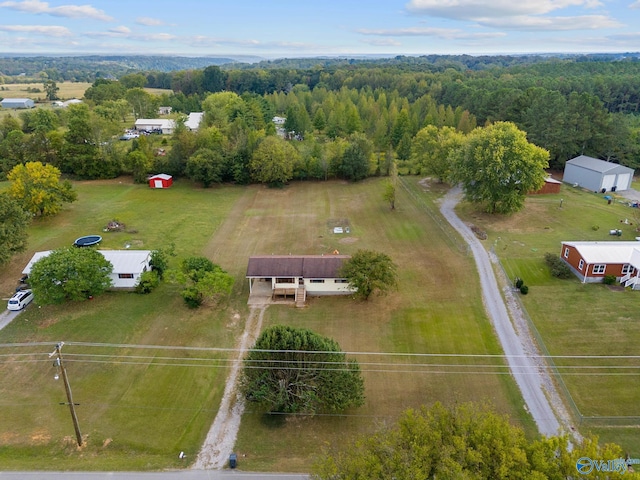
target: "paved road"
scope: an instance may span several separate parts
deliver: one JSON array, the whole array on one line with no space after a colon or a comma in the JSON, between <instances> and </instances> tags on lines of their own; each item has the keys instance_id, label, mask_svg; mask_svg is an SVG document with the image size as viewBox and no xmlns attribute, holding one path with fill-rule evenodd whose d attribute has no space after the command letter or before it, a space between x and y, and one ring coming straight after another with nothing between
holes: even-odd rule
<instances>
[{"instance_id":1,"label":"paved road","mask_svg":"<svg viewBox=\"0 0 640 480\"><path fill-rule=\"evenodd\" d=\"M5 310L2 312L0 312L0 330L1 330L9 324L21 311L15 311Z\"/></svg>"},{"instance_id":2,"label":"paved road","mask_svg":"<svg viewBox=\"0 0 640 480\"><path fill-rule=\"evenodd\" d=\"M273 474L261 473L243 472L239 470L182 470L170 472L113 472L0 472L0 480L118 480L308 480L309 476L301 474L271 473Z\"/></svg>"},{"instance_id":3,"label":"paved road","mask_svg":"<svg viewBox=\"0 0 640 480\"><path fill-rule=\"evenodd\" d=\"M542 434L549 436L560 434L560 423L545 393L551 383L548 378L544 378L545 372L536 361L527 353L522 340L515 331L494 272L489 255L482 244L467 225L456 215L454 209L461 196L461 189L457 187L448 192L441 205L441 212L451 225L455 228L469 245L474 257L480 277L484 306L493 325L508 361L511 371L520 389L527 407Z\"/></svg>"}]
</instances>

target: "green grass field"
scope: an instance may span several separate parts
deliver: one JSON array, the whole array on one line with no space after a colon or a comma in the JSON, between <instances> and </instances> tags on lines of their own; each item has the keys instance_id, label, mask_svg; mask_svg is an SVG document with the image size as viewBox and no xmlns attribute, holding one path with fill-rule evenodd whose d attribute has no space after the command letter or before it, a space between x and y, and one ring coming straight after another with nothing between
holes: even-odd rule
<instances>
[{"instance_id":1,"label":"green grass field","mask_svg":"<svg viewBox=\"0 0 640 480\"><path fill-rule=\"evenodd\" d=\"M334 182L293 184L281 190L258 186L199 189L178 180L170 190L154 191L124 178L112 181L76 183L80 199L55 218L37 220L30 230L29 249L0 270L2 292L9 293L32 252L71 244L78 236L99 232L113 218L126 224L128 232L103 234L103 248L159 248L175 242L179 257L203 253L237 278L233 293L225 308L206 307L192 312L183 306L177 286L165 284L148 296L114 292L84 303L38 308L34 304L1 332L0 403L4 413L0 429L0 464L7 469L156 469L182 466L176 455L184 450L192 461L214 417L224 385L228 356L226 352L172 348L124 348L116 345L146 345L232 348L247 316L248 284L244 278L248 255L270 253L352 253L361 247L386 252L399 266L400 286L393 294L361 303L345 297L312 299L306 309L270 306L264 324L284 323L307 327L334 338L363 365L367 404L342 416L267 417L249 406L244 418L236 447L245 470L308 471L313 457L321 447L394 420L404 409L434 402L486 401L534 434L531 420L524 412L517 388L499 360L418 356L414 354L496 354L502 352L483 310L473 260L431 216L437 192L423 192L414 185L422 203L400 190L395 212L382 200L383 180L373 179L357 184ZM63 348L83 433L87 435L87 446L78 452L73 445L73 431L61 384L52 379L55 372L48 355L59 340L69 343ZM330 225L337 220L350 222L351 235L332 235ZM45 342L39 346L10 346L6 344Z\"/></svg>"},{"instance_id":2,"label":"green grass field","mask_svg":"<svg viewBox=\"0 0 640 480\"><path fill-rule=\"evenodd\" d=\"M468 204L460 208L466 218L488 232L487 247L493 246L509 276L522 278L529 287L529 294L521 297L527 310L551 355L636 355L640 334L638 319L639 292L609 288L601 284L581 284L578 279L560 280L551 276L543 259L545 251L560 255L560 241L567 240L613 241L619 238L608 236L609 229L623 229L621 240L631 240L639 235L636 229L640 223L640 210L628 207L622 200L610 204L600 195L563 186L560 195L528 196L525 210L514 215L492 217L475 212ZM577 419L584 431L592 430L608 441L616 441L635 451L640 450L640 442L634 432L640 424L640 391L633 387L640 367L637 359L554 359L582 419Z\"/></svg>"}]
</instances>

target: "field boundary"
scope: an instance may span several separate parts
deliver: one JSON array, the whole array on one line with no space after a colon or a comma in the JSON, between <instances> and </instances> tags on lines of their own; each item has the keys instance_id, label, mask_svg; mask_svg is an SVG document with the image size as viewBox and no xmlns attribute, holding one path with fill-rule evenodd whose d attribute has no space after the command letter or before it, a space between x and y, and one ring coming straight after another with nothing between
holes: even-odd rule
<instances>
[{"instance_id":1,"label":"field boundary","mask_svg":"<svg viewBox=\"0 0 640 480\"><path fill-rule=\"evenodd\" d=\"M400 184L416 205L423 211L429 215L434 222L451 241L462 254L469 256L471 252L468 244L461 239L459 235L455 232L447 221L443 217L438 210L434 211L434 208L428 204L425 199L409 188L404 177L398 177Z\"/></svg>"},{"instance_id":2,"label":"field boundary","mask_svg":"<svg viewBox=\"0 0 640 480\"><path fill-rule=\"evenodd\" d=\"M579 426L617 426L634 427L640 425L640 416L587 416L583 415L573 398L560 373L541 335L535 325L522 301L517 295L512 295L518 304L527 323L543 355L546 356L547 362L552 372L557 385L561 388L562 394L565 398L565 402L569 407ZM492 246L490 250L497 260L496 265L500 268L506 279L510 278L499 257Z\"/></svg>"}]
</instances>

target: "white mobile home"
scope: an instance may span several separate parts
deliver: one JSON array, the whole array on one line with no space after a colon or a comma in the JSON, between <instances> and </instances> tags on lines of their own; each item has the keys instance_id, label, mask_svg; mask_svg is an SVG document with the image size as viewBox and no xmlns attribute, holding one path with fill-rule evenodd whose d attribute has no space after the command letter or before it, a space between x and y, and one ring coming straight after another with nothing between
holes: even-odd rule
<instances>
[{"instance_id":1,"label":"white mobile home","mask_svg":"<svg viewBox=\"0 0 640 480\"><path fill-rule=\"evenodd\" d=\"M151 258L151 251L147 250L98 250L113 266L113 270L110 276L112 283L111 289L133 289L138 282L142 273L151 270L150 262ZM49 255L52 251L36 252L25 268L22 273L28 275L30 274L33 264L39 260Z\"/></svg>"}]
</instances>

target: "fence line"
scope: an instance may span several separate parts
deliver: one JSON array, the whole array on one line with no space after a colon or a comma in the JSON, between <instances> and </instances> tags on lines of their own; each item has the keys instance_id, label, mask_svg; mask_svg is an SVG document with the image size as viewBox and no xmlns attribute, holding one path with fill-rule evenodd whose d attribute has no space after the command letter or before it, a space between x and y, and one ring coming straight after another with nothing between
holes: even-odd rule
<instances>
[{"instance_id":1,"label":"fence line","mask_svg":"<svg viewBox=\"0 0 640 480\"><path fill-rule=\"evenodd\" d=\"M640 416L586 416L582 414L569 391L552 357L547 348L541 335L532 320L521 299L517 295L513 295L521 310L529 328L535 339L542 353L548 360L548 364L556 380L556 384L560 387L562 392L573 415L577 420L579 425L590 426L606 426L610 425L623 426L636 426L640 424ZM501 262L492 245L491 251L497 260L497 264L507 280L511 279L510 278Z\"/></svg>"},{"instance_id":2,"label":"fence line","mask_svg":"<svg viewBox=\"0 0 640 480\"><path fill-rule=\"evenodd\" d=\"M434 222L456 247L460 252L468 256L470 255L470 247L464 242L453 228L444 218L437 209L434 211L433 204L428 203L423 197L419 195L408 186L406 182L409 181L404 177L398 176L399 183L405 191L419 208L430 216Z\"/></svg>"}]
</instances>

